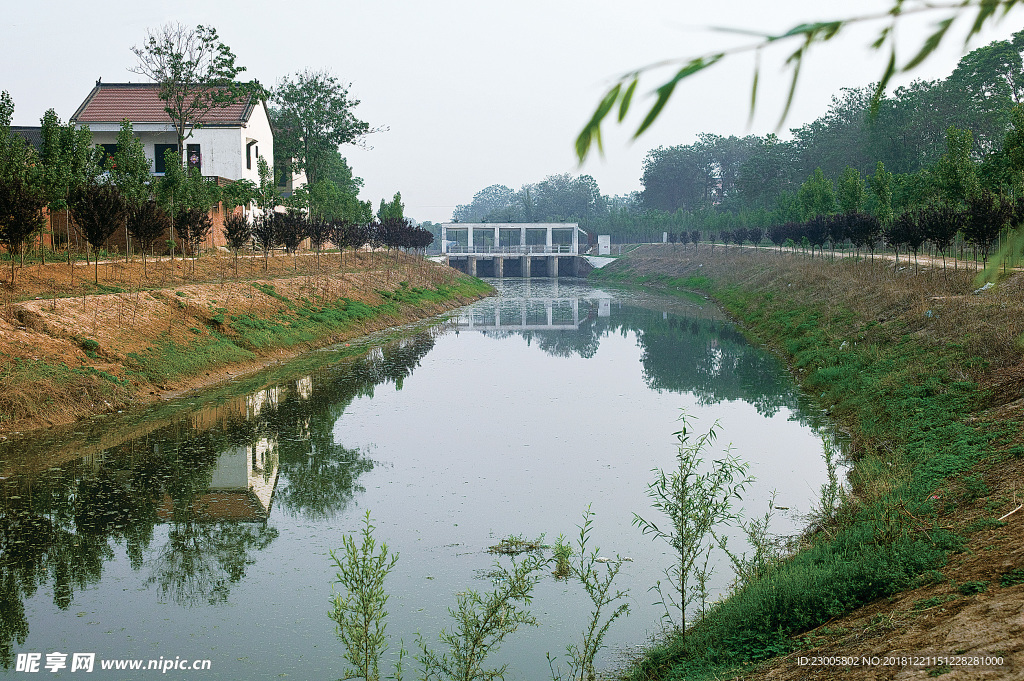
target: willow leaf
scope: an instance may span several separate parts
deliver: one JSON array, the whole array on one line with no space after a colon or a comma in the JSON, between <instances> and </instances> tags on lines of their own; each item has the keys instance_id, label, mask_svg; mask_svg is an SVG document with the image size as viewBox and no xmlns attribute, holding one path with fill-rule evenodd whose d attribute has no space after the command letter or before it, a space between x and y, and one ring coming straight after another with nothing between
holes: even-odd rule
<instances>
[{"instance_id":1,"label":"willow leaf","mask_svg":"<svg viewBox=\"0 0 1024 681\"><path fill-rule=\"evenodd\" d=\"M928 37L918 54L907 63L903 68L904 72L910 70L917 66L938 47L949 28L953 24L954 17L950 17L937 24L938 30Z\"/></svg>"},{"instance_id":2,"label":"willow leaf","mask_svg":"<svg viewBox=\"0 0 1024 681\"><path fill-rule=\"evenodd\" d=\"M618 122L620 123L624 120L629 108L638 83L638 76L635 76L621 99L618 115Z\"/></svg>"}]
</instances>

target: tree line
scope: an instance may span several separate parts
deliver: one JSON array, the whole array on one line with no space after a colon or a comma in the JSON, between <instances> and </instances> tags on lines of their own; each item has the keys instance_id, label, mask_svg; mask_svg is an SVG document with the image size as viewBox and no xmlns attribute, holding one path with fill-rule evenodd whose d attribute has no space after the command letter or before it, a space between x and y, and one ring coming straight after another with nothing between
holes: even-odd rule
<instances>
[{"instance_id":1,"label":"tree line","mask_svg":"<svg viewBox=\"0 0 1024 681\"><path fill-rule=\"evenodd\" d=\"M788 141L776 135L735 137L702 134L691 144L655 148L648 153L642 167L642 191L619 197L602 195L592 177L553 176L515 192L498 184L477 192L470 204L457 207L452 220L480 222L515 221L575 221L588 231L612 235L614 241L661 241L663 233L689 241L696 230L705 241L743 231L782 234L784 225L804 225L818 216L868 215L879 221L879 235L903 245L900 225L933 221L936 214L955 215L973 225L970 215L982 215L982 205L992 205L1001 230L1016 229L1020 222L1014 209L1017 195L1024 195L1024 79L1024 31L1007 40L994 42L965 55L949 77L934 81L918 81L876 98L876 85L841 90L824 116L792 130ZM979 231L960 231L956 242L989 251ZM803 233L793 240L800 244L817 236ZM837 227L830 232L836 240L845 229ZM832 222L845 225L845 217Z\"/></svg>"}]
</instances>

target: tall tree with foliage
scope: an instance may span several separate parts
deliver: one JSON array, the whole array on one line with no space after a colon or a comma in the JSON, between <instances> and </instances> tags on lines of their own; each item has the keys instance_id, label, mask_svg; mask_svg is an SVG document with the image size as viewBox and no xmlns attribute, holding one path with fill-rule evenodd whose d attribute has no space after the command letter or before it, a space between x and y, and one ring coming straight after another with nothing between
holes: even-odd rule
<instances>
[{"instance_id":1,"label":"tall tree with foliage","mask_svg":"<svg viewBox=\"0 0 1024 681\"><path fill-rule=\"evenodd\" d=\"M369 125L355 117L353 110L360 102L349 96L349 84L344 84L327 71L306 70L281 80L273 91L275 135L275 167L292 172L305 172L308 184L314 184L327 178L334 157L340 145L355 143L371 132Z\"/></svg>"},{"instance_id":2,"label":"tall tree with foliage","mask_svg":"<svg viewBox=\"0 0 1024 681\"><path fill-rule=\"evenodd\" d=\"M178 152L184 149L184 142L211 112L221 108L225 108L250 97L265 98L267 93L256 80L245 83L236 82L236 77L247 69L235 64L236 55L221 41L215 28L198 24L193 30L179 23L169 23L157 29L148 31L146 41L132 48L138 63L130 70L151 79L159 84L159 97L165 104L165 109L175 128ZM183 157L179 155L178 164L184 163Z\"/></svg>"},{"instance_id":3,"label":"tall tree with foliage","mask_svg":"<svg viewBox=\"0 0 1024 681\"><path fill-rule=\"evenodd\" d=\"M847 165L839 181L838 186L838 202L840 211L844 213L852 213L860 210L863 206L865 199L864 182L859 171Z\"/></svg>"},{"instance_id":4,"label":"tall tree with foliage","mask_svg":"<svg viewBox=\"0 0 1024 681\"><path fill-rule=\"evenodd\" d=\"M962 130L952 126L947 129L946 144L947 150L936 165L934 173L936 187L944 202L954 206L964 206L981 191L977 166L972 158L973 136L969 130Z\"/></svg>"},{"instance_id":5,"label":"tall tree with foliage","mask_svg":"<svg viewBox=\"0 0 1024 681\"><path fill-rule=\"evenodd\" d=\"M71 123L63 124L52 108L46 112L41 120L41 137L40 158L47 197L47 204L52 216L57 212L63 212L65 219L65 232L68 248L68 263L72 265L71 226L67 216L69 196L75 188L95 179L101 171L98 161L99 156L92 144L92 136L88 127L77 128Z\"/></svg>"},{"instance_id":6,"label":"tall tree with foliage","mask_svg":"<svg viewBox=\"0 0 1024 681\"><path fill-rule=\"evenodd\" d=\"M117 138L117 145L114 154L108 158L106 166L111 182L117 187L127 206L129 214L139 210L149 200L152 193L151 182L151 164L145 155L142 143L134 134L132 123L123 119ZM130 248L128 221L126 223L126 261Z\"/></svg>"},{"instance_id":7,"label":"tall tree with foliage","mask_svg":"<svg viewBox=\"0 0 1024 681\"><path fill-rule=\"evenodd\" d=\"M817 216L833 214L836 210L836 198L832 181L825 177L821 169L817 168L809 179L802 184L797 194L802 218L807 220Z\"/></svg>"}]
</instances>

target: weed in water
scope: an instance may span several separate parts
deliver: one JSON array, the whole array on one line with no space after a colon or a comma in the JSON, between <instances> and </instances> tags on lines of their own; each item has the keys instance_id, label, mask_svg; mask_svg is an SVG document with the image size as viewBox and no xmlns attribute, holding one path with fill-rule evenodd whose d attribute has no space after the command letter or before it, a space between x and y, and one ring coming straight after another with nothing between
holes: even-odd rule
<instances>
[{"instance_id":1,"label":"weed in water","mask_svg":"<svg viewBox=\"0 0 1024 681\"><path fill-rule=\"evenodd\" d=\"M527 540L521 535L511 535L508 537L504 538L497 544L491 546L487 549L489 553L503 555L515 556L526 552L539 551L543 546L543 535L533 540Z\"/></svg>"},{"instance_id":2,"label":"weed in water","mask_svg":"<svg viewBox=\"0 0 1024 681\"><path fill-rule=\"evenodd\" d=\"M477 679L502 679L508 664L492 669L483 668L487 657L498 648L507 636L513 633L522 625L537 626L537 621L525 607L530 603L532 591L548 561L531 552L519 563L513 558L510 570L498 564L495 578L498 588L484 595L472 589L456 594L457 606L448 610L455 623L450 627L442 630L439 636L445 650L439 654L428 648L425 642L420 640L421 653L418 657L422 670L424 680L470 681Z\"/></svg>"},{"instance_id":3,"label":"weed in water","mask_svg":"<svg viewBox=\"0 0 1024 681\"><path fill-rule=\"evenodd\" d=\"M720 426L717 421L691 444L686 412L679 417L683 428L675 434L678 440L678 469L666 474L664 470L654 468L655 480L648 485L648 493L654 508L666 516L669 523L661 527L635 513L633 523L645 533L664 540L674 549L676 563L665 571L672 590L664 590L659 582L655 587L661 597L668 623L679 628L685 639L687 606L699 601L702 615L705 611L708 594L707 584L710 577L709 556L714 545L713 534L716 527L738 518L731 504L754 478L746 475L748 466L726 451L721 459L714 460L711 472L701 472L704 450L716 440ZM679 621L678 626L671 612L678 609Z\"/></svg>"},{"instance_id":4,"label":"weed in water","mask_svg":"<svg viewBox=\"0 0 1024 681\"><path fill-rule=\"evenodd\" d=\"M359 678L371 681L379 681L379 660L388 647L386 628L388 594L384 591L384 581L397 562L398 554L390 554L386 544L381 544L379 552L373 534L374 527L367 510L362 531L362 543L358 546L351 535L344 536L341 556L331 550L331 557L338 569L336 582L344 588L344 592L335 594L332 599L332 609L329 615L337 624L336 632L346 649L345 658L354 668L346 671L346 678Z\"/></svg>"},{"instance_id":5,"label":"weed in water","mask_svg":"<svg viewBox=\"0 0 1024 681\"><path fill-rule=\"evenodd\" d=\"M563 534L559 534L553 548L553 556L555 563L555 570L552 572L556 579L566 579L570 574L570 564L569 560L573 553L573 549Z\"/></svg>"},{"instance_id":6,"label":"weed in water","mask_svg":"<svg viewBox=\"0 0 1024 681\"><path fill-rule=\"evenodd\" d=\"M628 591L613 590L612 585L623 564L621 557L606 561L599 559L598 547L587 551L593 524L593 513L589 506L583 514L583 523L578 526L580 531L576 551L578 562L570 566L569 570L572 577L580 582L591 601L593 608L588 626L579 644L570 644L566 647L569 671L568 681L592 681L596 678L594 660L598 652L604 647L603 640L613 622L629 612L629 604L623 601L628 597ZM563 681L561 674L555 667L555 660L548 654L548 659L553 681ZM603 570L598 566L604 564Z\"/></svg>"}]
</instances>

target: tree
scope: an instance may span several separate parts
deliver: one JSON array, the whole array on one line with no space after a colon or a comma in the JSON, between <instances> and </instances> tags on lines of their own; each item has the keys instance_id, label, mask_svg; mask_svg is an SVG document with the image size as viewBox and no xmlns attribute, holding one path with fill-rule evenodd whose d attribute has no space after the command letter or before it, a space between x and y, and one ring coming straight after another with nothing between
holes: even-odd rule
<instances>
[{"instance_id":1,"label":"tree","mask_svg":"<svg viewBox=\"0 0 1024 681\"><path fill-rule=\"evenodd\" d=\"M11 285L15 283L15 252L20 249L23 251L26 240L34 233L42 229L45 223L42 211L46 204L45 193L38 179L28 172L21 175L0 177L0 244L4 245L11 260Z\"/></svg>"},{"instance_id":2,"label":"tree","mask_svg":"<svg viewBox=\"0 0 1024 681\"><path fill-rule=\"evenodd\" d=\"M171 228L171 217L153 200L149 200L133 210L129 211L127 218L127 229L129 233L139 244L143 255L144 269L144 275L148 276L146 256L147 250L151 250L154 243Z\"/></svg>"},{"instance_id":3,"label":"tree","mask_svg":"<svg viewBox=\"0 0 1024 681\"><path fill-rule=\"evenodd\" d=\"M862 208L865 198L864 184L859 171L847 165L839 181L838 192L838 201L840 210L844 213L852 213L858 211Z\"/></svg>"},{"instance_id":4,"label":"tree","mask_svg":"<svg viewBox=\"0 0 1024 681\"><path fill-rule=\"evenodd\" d=\"M21 250L24 258L24 244L31 234L42 229L45 223L41 212L47 201L44 179L34 150L23 138L11 132L10 127L14 109L13 101L5 90L0 95L0 243L5 245L12 262L11 283L14 283L15 276L14 263L16 250Z\"/></svg>"},{"instance_id":5,"label":"tree","mask_svg":"<svg viewBox=\"0 0 1024 681\"><path fill-rule=\"evenodd\" d=\"M823 215L829 215L835 212L836 202L832 181L825 177L821 169L817 168L812 175L800 188L798 192L798 198L800 206L801 217L806 220Z\"/></svg>"},{"instance_id":6,"label":"tree","mask_svg":"<svg viewBox=\"0 0 1024 681\"><path fill-rule=\"evenodd\" d=\"M243 214L231 212L226 216L222 230L223 235L228 246L234 253L235 273L237 277L238 263L238 253L243 248L251 241L253 232L252 225L247 217Z\"/></svg>"},{"instance_id":7,"label":"tree","mask_svg":"<svg viewBox=\"0 0 1024 681\"><path fill-rule=\"evenodd\" d=\"M159 98L165 102L165 110L175 127L179 153L184 147L184 142L212 111L219 108L225 108L250 97L265 98L267 93L257 81L242 83L236 82L236 77L247 69L235 65L236 57L227 45L221 42L215 28L199 25L192 30L179 23L168 23L158 29L147 31L147 40L140 46L131 48L138 61L132 72L148 77L159 85ZM183 164L184 158L179 156L177 162Z\"/></svg>"},{"instance_id":8,"label":"tree","mask_svg":"<svg viewBox=\"0 0 1024 681\"><path fill-rule=\"evenodd\" d=\"M195 260L202 244L210 234L212 227L212 222L208 211L200 207L187 207L179 213L179 229L185 232L185 240L189 247L189 251L192 256L192 271L195 272Z\"/></svg>"},{"instance_id":9,"label":"tree","mask_svg":"<svg viewBox=\"0 0 1024 681\"><path fill-rule=\"evenodd\" d=\"M384 220L390 218L400 220L404 219L404 205L402 202L400 192L396 192L391 202L386 202L382 199L376 216L378 220Z\"/></svg>"},{"instance_id":10,"label":"tree","mask_svg":"<svg viewBox=\"0 0 1024 681\"><path fill-rule=\"evenodd\" d=\"M149 200L151 193L150 163L145 155L142 143L134 134L131 121L123 120L120 127L115 153L107 159L106 169L109 173L112 184L117 187L125 202L130 215L140 209L145 202ZM129 254L129 242L128 237L130 230L126 221L126 262Z\"/></svg>"},{"instance_id":11,"label":"tree","mask_svg":"<svg viewBox=\"0 0 1024 681\"><path fill-rule=\"evenodd\" d=\"M117 188L112 185L93 182L77 189L71 199L71 211L75 221L92 247L98 250L113 233L121 227L127 215L127 204ZM98 284L98 253L94 260L94 283Z\"/></svg>"},{"instance_id":12,"label":"tree","mask_svg":"<svg viewBox=\"0 0 1024 681\"><path fill-rule=\"evenodd\" d=\"M934 171L936 187L943 200L952 206L962 206L979 193L980 189L976 165L971 157L973 136L969 130L963 130L950 126L947 131L946 140L947 151L939 160Z\"/></svg>"},{"instance_id":13,"label":"tree","mask_svg":"<svg viewBox=\"0 0 1024 681\"><path fill-rule=\"evenodd\" d=\"M265 263L265 272L269 266L268 256L271 250L277 247L281 241L281 215L274 212L266 212L256 217L253 226L253 235L257 244L263 252Z\"/></svg>"},{"instance_id":14,"label":"tree","mask_svg":"<svg viewBox=\"0 0 1024 681\"><path fill-rule=\"evenodd\" d=\"M868 184L873 194L875 203L875 214L883 225L893 220L892 195L892 173L888 172L881 161L878 161L874 175L868 177Z\"/></svg>"},{"instance_id":15,"label":"tree","mask_svg":"<svg viewBox=\"0 0 1024 681\"><path fill-rule=\"evenodd\" d=\"M716 421L707 433L699 435L691 444L687 416L682 414L683 428L675 434L678 440L677 469L668 473L655 468L655 480L648 485L647 493L654 508L666 517L667 522L661 526L634 513L633 524L654 538L666 541L674 552L675 563L664 571L675 595L662 589L660 583L657 587L669 621L673 621L672 608L678 609L680 631L685 639L688 618L685 610L698 599L703 610L706 600L707 562L701 567L700 560L709 554L714 544L712 538L717 527L737 518L732 503L753 480L746 473L748 466L727 452L724 457L715 461L711 472L701 472L704 452L717 438L720 425Z\"/></svg>"},{"instance_id":16,"label":"tree","mask_svg":"<svg viewBox=\"0 0 1024 681\"><path fill-rule=\"evenodd\" d=\"M308 184L314 184L326 178L339 146L357 142L371 132L368 124L354 117L353 109L359 104L359 100L350 99L348 90L351 84L344 84L328 72L305 70L292 77L287 75L273 90L273 100L276 106L272 113L275 130L275 166L293 172L305 172Z\"/></svg>"},{"instance_id":17,"label":"tree","mask_svg":"<svg viewBox=\"0 0 1024 681\"><path fill-rule=\"evenodd\" d=\"M52 215L58 211L65 211L65 228L68 250L68 264L72 265L70 222L67 218L68 198L74 189L97 177L101 170L92 142L92 135L87 125L78 130L72 123L62 124L54 109L49 109L42 118L40 158L48 207Z\"/></svg>"}]
</instances>

